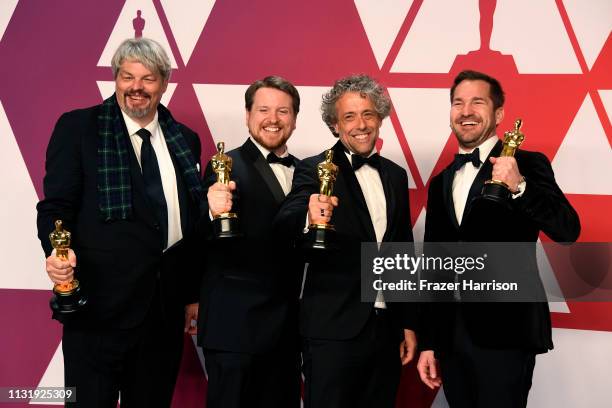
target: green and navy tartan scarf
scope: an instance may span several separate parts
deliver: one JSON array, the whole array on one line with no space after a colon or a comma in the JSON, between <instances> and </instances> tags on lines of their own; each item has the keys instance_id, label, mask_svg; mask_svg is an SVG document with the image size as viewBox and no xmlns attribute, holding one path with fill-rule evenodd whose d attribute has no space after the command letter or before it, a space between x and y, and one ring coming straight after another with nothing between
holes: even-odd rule
<instances>
[{"instance_id":1,"label":"green and navy tartan scarf","mask_svg":"<svg viewBox=\"0 0 612 408\"><path fill-rule=\"evenodd\" d=\"M131 184L128 148L130 148L129 139L124 130L123 118L116 100L115 93L103 102L98 119L98 190L99 209L102 220L108 222L120 219L130 219L132 214L132 188ZM164 135L169 151L173 154L177 161L185 183L194 200L199 203L203 196L203 190L194 158L177 124L167 109L160 104L158 108L158 120Z\"/></svg>"}]
</instances>

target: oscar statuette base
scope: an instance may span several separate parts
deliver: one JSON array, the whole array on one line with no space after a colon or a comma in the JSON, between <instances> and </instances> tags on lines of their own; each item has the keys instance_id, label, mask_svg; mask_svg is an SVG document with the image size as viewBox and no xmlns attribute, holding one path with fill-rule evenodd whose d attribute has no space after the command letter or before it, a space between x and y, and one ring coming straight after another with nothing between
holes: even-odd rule
<instances>
[{"instance_id":1,"label":"oscar statuette base","mask_svg":"<svg viewBox=\"0 0 612 408\"><path fill-rule=\"evenodd\" d=\"M238 238L243 236L240 227L239 219L235 213L224 213L214 217L212 222L214 235L217 239L228 238Z\"/></svg>"},{"instance_id":2,"label":"oscar statuette base","mask_svg":"<svg viewBox=\"0 0 612 408\"><path fill-rule=\"evenodd\" d=\"M308 231L305 235L304 244L303 242L302 248L306 250L327 251L337 249L336 232L334 227L329 224L311 224Z\"/></svg>"},{"instance_id":3,"label":"oscar statuette base","mask_svg":"<svg viewBox=\"0 0 612 408\"><path fill-rule=\"evenodd\" d=\"M61 314L70 314L79 310L87 304L87 299L82 292L79 284L77 280L72 281L73 289L69 291L62 291L58 290L54 287L52 298L50 300L50 306L53 312Z\"/></svg>"},{"instance_id":4,"label":"oscar statuette base","mask_svg":"<svg viewBox=\"0 0 612 408\"><path fill-rule=\"evenodd\" d=\"M504 204L511 198L511 193L506 184L502 182L492 181L485 182L484 186L483 186L481 195L483 199L491 200L499 203Z\"/></svg>"}]
</instances>

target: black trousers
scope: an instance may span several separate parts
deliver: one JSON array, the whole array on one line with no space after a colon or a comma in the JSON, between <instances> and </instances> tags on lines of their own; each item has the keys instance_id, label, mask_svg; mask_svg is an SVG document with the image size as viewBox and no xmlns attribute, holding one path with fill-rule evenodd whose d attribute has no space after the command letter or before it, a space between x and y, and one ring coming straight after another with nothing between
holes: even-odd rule
<instances>
[{"instance_id":1,"label":"black trousers","mask_svg":"<svg viewBox=\"0 0 612 408\"><path fill-rule=\"evenodd\" d=\"M532 377L535 364L535 353L530 351L518 349L493 349L479 347L472 342L466 328L460 312L457 312L452 353L440 359L444 393L451 408L523 408L527 406L527 400L532 381Z\"/></svg>"},{"instance_id":2,"label":"black trousers","mask_svg":"<svg viewBox=\"0 0 612 408\"><path fill-rule=\"evenodd\" d=\"M249 353L214 350L203 347L208 384L206 408L300 408L300 391L299 350L297 334L283 341L273 350L261 353Z\"/></svg>"},{"instance_id":3,"label":"black trousers","mask_svg":"<svg viewBox=\"0 0 612 408\"><path fill-rule=\"evenodd\" d=\"M393 325L387 311L373 312L361 333L354 338L346 340L333 340L306 338L303 342L303 371L305 378L305 408L394 408L396 395L401 373L401 362L399 352L399 346L403 336L402 331Z\"/></svg>"},{"instance_id":4,"label":"black trousers","mask_svg":"<svg viewBox=\"0 0 612 408\"><path fill-rule=\"evenodd\" d=\"M65 404L70 407L116 407L120 395L121 407L170 407L174 388L180 365L183 341L183 315L177 310L174 316L162 316L158 303L151 308L145 321L141 326L130 329L109 329L64 327L62 343L64 357L65 383L67 387L76 387L76 402Z\"/></svg>"}]
</instances>

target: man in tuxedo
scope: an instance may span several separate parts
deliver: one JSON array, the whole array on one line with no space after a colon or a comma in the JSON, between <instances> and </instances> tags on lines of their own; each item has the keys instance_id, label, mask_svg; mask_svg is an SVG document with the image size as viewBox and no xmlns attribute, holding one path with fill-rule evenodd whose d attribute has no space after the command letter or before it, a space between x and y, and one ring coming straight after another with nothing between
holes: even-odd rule
<instances>
[{"instance_id":1,"label":"man in tuxedo","mask_svg":"<svg viewBox=\"0 0 612 408\"><path fill-rule=\"evenodd\" d=\"M192 291L197 262L193 234L203 196L199 173L200 142L197 134L175 120L160 100L167 87L171 69L169 58L160 45L150 39L139 38L125 40L113 55L112 66L115 79L115 94L99 105L66 113L59 118L48 145L44 183L45 198L38 203L38 234L47 257L46 270L54 284L77 278L88 300L83 309L68 315L55 312L52 316L64 324L62 341L64 357L65 386L76 387L76 407L115 407L120 393L121 406L170 406L181 357L186 304L197 301L197 293ZM56 257L48 236L59 218L72 234L72 248L66 261Z\"/></svg>"},{"instance_id":2,"label":"man in tuxedo","mask_svg":"<svg viewBox=\"0 0 612 408\"><path fill-rule=\"evenodd\" d=\"M297 160L289 152L286 144L295 128L300 104L299 92L291 83L278 76L269 76L250 85L245 93L246 123L250 135L242 146L227 153L232 159L231 181L228 186L218 181L210 162L205 173L209 214L210 254L206 263L201 289L198 332L199 342L203 349L208 377L207 408L251 407L280 408L300 407L299 342L297 328L297 304L303 267L292 254L291 248L272 231L272 222L285 196L289 193ZM232 211L238 215L242 238L214 238L212 224L215 216Z\"/></svg>"},{"instance_id":3,"label":"man in tuxedo","mask_svg":"<svg viewBox=\"0 0 612 408\"><path fill-rule=\"evenodd\" d=\"M284 235L297 242L304 238L304 225L332 223L337 231L337 251L313 256L309 260L300 307L300 332L304 338L302 351L306 407L393 407L400 376L401 366L411 360L416 347L414 324L417 316L411 304L386 303L381 293L373 302L361 302L360 254L362 242L413 242L410 218L407 175L404 169L374 151L382 120L389 115L390 101L382 86L366 75L355 75L338 80L330 91L323 96L322 109L323 120L339 140L332 148L334 164L339 167L332 196L320 195L317 165L325 160L325 152L302 161L296 169L292 191L281 208L275 224Z\"/></svg>"},{"instance_id":4,"label":"man in tuxedo","mask_svg":"<svg viewBox=\"0 0 612 408\"><path fill-rule=\"evenodd\" d=\"M485 74L473 71L464 71L457 76L451 89L450 125L459 143L459 152L452 163L431 181L428 193L425 242L536 242L541 231L558 242L574 242L581 231L578 216L556 183L550 163L543 154L519 149L513 157L499 157L503 145L496 133L497 126L504 118L504 93L499 81ZM463 303L433 303L425 310L418 369L422 380L432 389L444 383L444 392L451 407L525 407L527 402L536 356L553 348L549 310L546 302L502 303ZM504 182L512 194L506 206L491 204L478 199L484 183L488 178ZM513 261L518 273L533 276L536 287L541 285L537 269L534 243L533 252Z\"/></svg>"}]
</instances>

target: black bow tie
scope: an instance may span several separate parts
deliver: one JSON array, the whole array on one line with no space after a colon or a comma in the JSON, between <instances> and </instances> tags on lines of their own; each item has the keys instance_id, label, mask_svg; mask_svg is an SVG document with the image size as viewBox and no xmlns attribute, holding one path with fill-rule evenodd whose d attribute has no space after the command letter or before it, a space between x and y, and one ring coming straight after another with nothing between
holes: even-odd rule
<instances>
[{"instance_id":1,"label":"black bow tie","mask_svg":"<svg viewBox=\"0 0 612 408\"><path fill-rule=\"evenodd\" d=\"M376 170L380 170L380 155L376 153L371 156L367 158L356 154L351 154L352 167L355 172L364 165L367 164L376 169Z\"/></svg>"},{"instance_id":2,"label":"black bow tie","mask_svg":"<svg viewBox=\"0 0 612 408\"><path fill-rule=\"evenodd\" d=\"M278 163L283 165L287 167L290 167L294 165L294 157L290 154L287 156L283 157L279 157L273 153L271 151L267 156L267 161L269 164Z\"/></svg>"},{"instance_id":3,"label":"black bow tie","mask_svg":"<svg viewBox=\"0 0 612 408\"><path fill-rule=\"evenodd\" d=\"M479 148L475 148L471 153L465 154L456 154L454 160L452 164L453 171L457 171L463 167L466 163L471 162L475 168L480 167L481 161L480 162Z\"/></svg>"}]
</instances>

